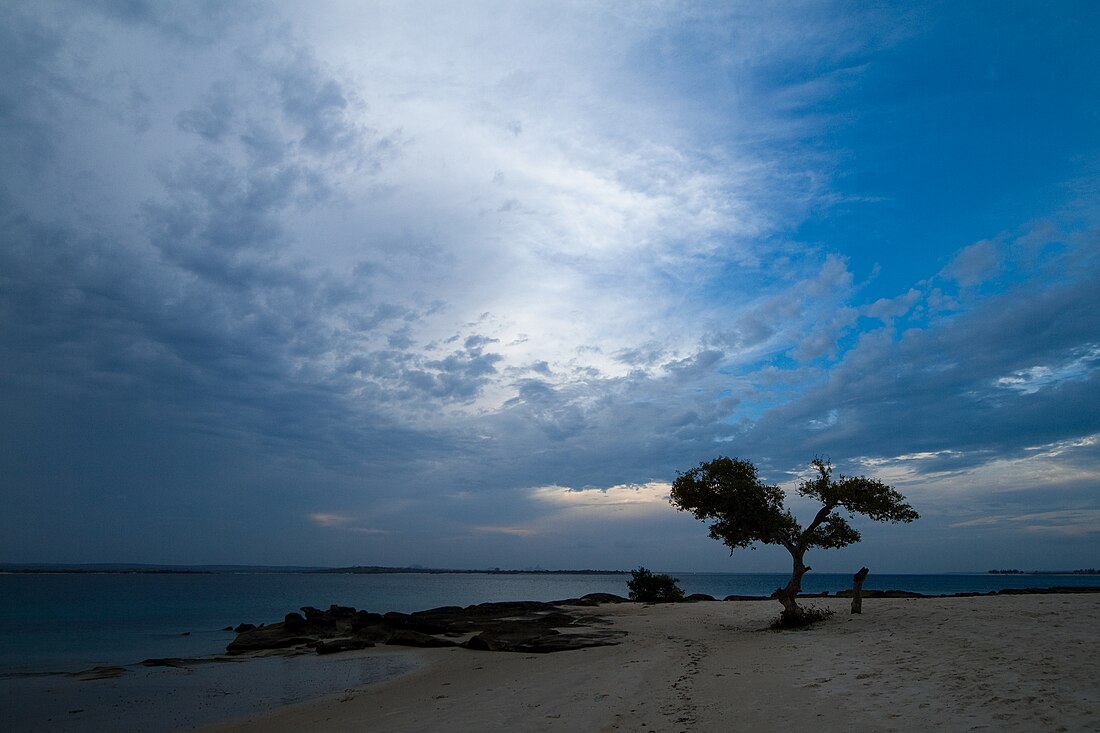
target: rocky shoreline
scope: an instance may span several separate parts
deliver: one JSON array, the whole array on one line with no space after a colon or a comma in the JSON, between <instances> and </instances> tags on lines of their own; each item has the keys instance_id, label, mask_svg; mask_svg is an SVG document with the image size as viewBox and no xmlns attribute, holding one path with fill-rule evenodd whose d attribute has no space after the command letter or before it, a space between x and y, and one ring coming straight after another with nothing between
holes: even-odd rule
<instances>
[{"instance_id":1,"label":"rocky shoreline","mask_svg":"<svg viewBox=\"0 0 1100 733\"><path fill-rule=\"evenodd\" d=\"M602 617L571 612L568 607L590 607L605 603L630 603L628 599L609 593L593 593L579 598L548 602L526 601L483 603L465 607L449 606L411 613L389 612L381 614L333 604L326 611L307 606L286 615L282 622L261 625L241 624L231 629L238 635L225 649L232 656L279 650L313 651L321 655L369 648L380 644L410 647L460 647L473 650L536 653L550 653L619 643L623 632L600 628L607 623ZM909 599L1100 592L1100 587L1051 587L934 595L898 590L862 590L863 598ZM776 599L770 596L727 595L724 601L763 601ZM849 598L853 591L843 590L832 594L802 594L800 598ZM685 602L717 601L715 597L705 594L692 594Z\"/></svg>"},{"instance_id":2,"label":"rocky shoreline","mask_svg":"<svg viewBox=\"0 0 1100 733\"><path fill-rule=\"evenodd\" d=\"M473 650L546 653L617 644L623 633L599 627L605 623L600 617L568 612L567 606L591 607L603 603L619 603L627 600L610 594L591 594L580 598L554 602L525 601L486 603L463 607L451 606L410 613L389 612L381 614L333 604L326 610L309 607L287 614L282 622L257 626L242 624L233 629L238 635L227 646L227 653L237 655L273 650L311 649L320 655L369 648L380 644L421 648L455 646Z\"/></svg>"}]
</instances>

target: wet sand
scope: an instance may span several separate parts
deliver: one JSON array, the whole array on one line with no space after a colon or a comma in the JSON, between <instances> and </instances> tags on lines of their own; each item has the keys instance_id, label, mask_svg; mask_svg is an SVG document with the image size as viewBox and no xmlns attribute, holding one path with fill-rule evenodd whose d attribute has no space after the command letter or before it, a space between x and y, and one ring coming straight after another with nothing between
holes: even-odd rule
<instances>
[{"instance_id":1,"label":"wet sand","mask_svg":"<svg viewBox=\"0 0 1100 733\"><path fill-rule=\"evenodd\" d=\"M184 662L177 666L148 667L141 665L99 668L80 674L17 674L0 677L0 730L24 733L102 733L108 731L148 731L162 733L185 731L244 715L268 713L294 703L322 699L416 669L422 661L406 650L390 647L368 656L353 654L320 657L312 653L292 656L283 655Z\"/></svg>"}]
</instances>

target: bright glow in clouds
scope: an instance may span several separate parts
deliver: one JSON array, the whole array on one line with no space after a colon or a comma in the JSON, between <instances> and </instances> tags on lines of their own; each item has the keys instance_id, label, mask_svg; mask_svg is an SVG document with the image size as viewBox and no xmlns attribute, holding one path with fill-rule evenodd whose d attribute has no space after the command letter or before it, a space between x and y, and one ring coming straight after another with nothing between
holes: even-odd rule
<instances>
[{"instance_id":1,"label":"bright glow in clouds","mask_svg":"<svg viewBox=\"0 0 1100 733\"><path fill-rule=\"evenodd\" d=\"M345 525L354 520L352 518L335 514L315 513L309 515L309 519L320 526L327 527L339 527Z\"/></svg>"},{"instance_id":2,"label":"bright glow in clouds","mask_svg":"<svg viewBox=\"0 0 1100 733\"><path fill-rule=\"evenodd\" d=\"M869 7L847 3L459 3L248 0L209 4L47 0L0 5L0 476L0 560L35 562L145 562L486 567L652 567L669 570L777 570L786 562L765 552L729 555L697 522L667 504L675 474L723 453L756 461L764 479L793 490L814 455L830 456L839 471L896 482L924 516L916 525L867 530L860 551L878 559L874 571L1096 566L1100 470L1100 209L1095 172L1100 168L1098 7L1091 3ZM850 573L850 557L813 559Z\"/></svg>"},{"instance_id":3,"label":"bright glow in clouds","mask_svg":"<svg viewBox=\"0 0 1100 733\"><path fill-rule=\"evenodd\" d=\"M640 485L620 485L602 489L573 489L555 486L535 488L530 493L538 501L567 510L571 513L589 515L607 519L636 517L642 515L665 513L669 506L670 483L653 482Z\"/></svg>"}]
</instances>

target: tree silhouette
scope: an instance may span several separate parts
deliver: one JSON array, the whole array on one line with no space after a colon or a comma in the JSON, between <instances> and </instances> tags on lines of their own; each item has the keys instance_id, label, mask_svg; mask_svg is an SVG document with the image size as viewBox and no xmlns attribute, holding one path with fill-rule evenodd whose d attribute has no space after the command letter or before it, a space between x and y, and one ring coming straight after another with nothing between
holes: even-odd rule
<instances>
[{"instance_id":1,"label":"tree silhouette","mask_svg":"<svg viewBox=\"0 0 1100 733\"><path fill-rule=\"evenodd\" d=\"M709 536L727 545L733 551L757 543L783 546L792 555L793 564L792 575L786 587L777 589L777 597L784 608L779 625L801 625L807 622L806 611L796 603L803 575L812 569L803 562L810 548L841 548L859 541L862 535L848 522L854 514L862 514L876 521L896 523L914 521L919 515L894 488L878 480L861 476L832 478L832 464L818 456L811 461L817 475L801 482L797 492L802 496L818 500L822 505L804 530L785 505L785 493L781 488L764 484L759 478L755 465L748 460L720 457L678 475L672 486L670 501L677 509L690 512L698 519L709 522Z\"/></svg>"}]
</instances>

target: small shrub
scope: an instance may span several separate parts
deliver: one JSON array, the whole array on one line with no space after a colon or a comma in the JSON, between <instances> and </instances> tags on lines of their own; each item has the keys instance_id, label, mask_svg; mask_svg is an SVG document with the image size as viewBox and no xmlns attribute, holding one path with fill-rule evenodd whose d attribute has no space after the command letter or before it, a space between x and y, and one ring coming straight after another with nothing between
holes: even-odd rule
<instances>
[{"instance_id":1,"label":"small shrub","mask_svg":"<svg viewBox=\"0 0 1100 733\"><path fill-rule=\"evenodd\" d=\"M677 585L679 580L666 574L654 574L644 567L640 567L636 570L631 571L632 579L627 582L630 600L645 602L673 602L682 601L684 597L683 592Z\"/></svg>"},{"instance_id":2,"label":"small shrub","mask_svg":"<svg viewBox=\"0 0 1100 733\"><path fill-rule=\"evenodd\" d=\"M806 627L824 620L833 615L834 611L828 608L822 608L814 606L801 607L801 613L793 615L783 612L768 627L773 630L795 629Z\"/></svg>"}]
</instances>

